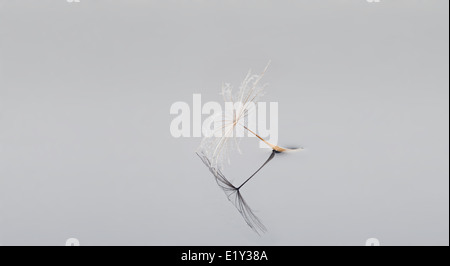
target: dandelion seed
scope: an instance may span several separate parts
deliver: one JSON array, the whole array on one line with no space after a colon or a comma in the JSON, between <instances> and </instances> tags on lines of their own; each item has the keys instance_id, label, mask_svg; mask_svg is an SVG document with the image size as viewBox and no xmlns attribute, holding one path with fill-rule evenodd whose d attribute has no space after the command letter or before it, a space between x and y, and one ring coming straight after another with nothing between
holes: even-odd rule
<instances>
[{"instance_id":1,"label":"dandelion seed","mask_svg":"<svg viewBox=\"0 0 450 266\"><path fill-rule=\"evenodd\" d=\"M233 90L231 85L227 83L222 86L222 95L225 102L230 102L239 107L231 113L224 113L216 118L214 122L218 127L221 132L220 137L215 136L216 131L209 135L204 137L200 146L198 152L203 154L209 159L211 164L214 169L223 169L224 161L229 161L229 155L231 151L236 150L240 153L239 144L240 140L236 136L235 132L237 127L240 127L254 135L275 151L280 152L292 151L297 149L289 149L270 143L256 133L245 125L245 120L254 109L259 98L263 95L264 91L265 85L260 82L267 70L270 62L259 75L253 74L249 71L241 84L237 93L233 96Z\"/></svg>"},{"instance_id":2,"label":"dandelion seed","mask_svg":"<svg viewBox=\"0 0 450 266\"><path fill-rule=\"evenodd\" d=\"M225 193L229 199L237 209L244 219L248 226L258 234L266 232L266 228L258 217L254 213L243 197L240 190L244 186L264 167L277 155L275 154L302 149L289 149L270 143L259 135L245 124L245 120L256 105L257 100L262 96L265 86L260 84L260 82L266 71L269 65L269 63L262 73L258 75L253 74L249 71L241 85L237 94L233 95L231 84L224 84L222 87L222 95L225 102L231 102L239 107L231 113L225 113L219 116L214 122L221 134L216 136L216 132L204 137L198 150L197 154L213 175L217 183ZM240 152L239 145L239 141L233 131L238 127L254 135L272 149L272 153L262 166L248 178L239 186L235 186L224 176L223 171L224 160L230 163L229 156L230 151L236 149Z\"/></svg>"}]
</instances>

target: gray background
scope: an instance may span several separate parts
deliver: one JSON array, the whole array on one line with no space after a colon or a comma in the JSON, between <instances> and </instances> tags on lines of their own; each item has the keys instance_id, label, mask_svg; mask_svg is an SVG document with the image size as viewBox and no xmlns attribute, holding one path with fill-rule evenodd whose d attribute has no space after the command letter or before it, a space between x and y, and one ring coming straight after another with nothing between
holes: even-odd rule
<instances>
[{"instance_id":1,"label":"gray background","mask_svg":"<svg viewBox=\"0 0 450 266\"><path fill-rule=\"evenodd\" d=\"M385 245L449 245L449 179L448 0L383 0L377 4L363 0L281 1L252 0L142 1L83 0L71 4L63 0L0 0L0 245L64 245L66 238L77 237L83 245L364 245L367 238L376 237ZM192 102L192 93L202 93L204 101L219 100L221 82L239 83L249 68L260 71L270 59L272 63L264 80L269 84L265 100L280 102L279 145L304 145L306 151L277 158L254 179L243 193L270 231L261 238L249 229L194 153L200 138L172 138L169 131L171 104L176 101ZM243 142L244 155L235 158L227 173L234 181L246 177L265 160L269 151L260 149L255 138Z\"/></svg>"}]
</instances>

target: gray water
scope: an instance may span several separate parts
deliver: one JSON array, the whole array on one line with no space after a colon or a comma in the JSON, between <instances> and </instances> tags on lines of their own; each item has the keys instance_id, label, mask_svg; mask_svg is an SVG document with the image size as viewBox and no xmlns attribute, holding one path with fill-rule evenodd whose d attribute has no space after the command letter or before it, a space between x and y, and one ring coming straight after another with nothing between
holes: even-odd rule
<instances>
[{"instance_id":1,"label":"gray water","mask_svg":"<svg viewBox=\"0 0 450 266\"><path fill-rule=\"evenodd\" d=\"M377 4L362 0L286 1L85 1L70 4L65 1L0 1L0 245L63 245L68 238L78 238L82 245L364 245L367 238L378 238L382 245L449 245L448 1L383 0ZM200 142L199 138L173 138L170 134L170 105L177 101L192 102L192 93L201 93L204 101L220 101L221 82L240 83L249 68L260 71L270 59L271 65L264 79L269 85L264 101L279 101L279 145L302 145L305 151L277 156L241 192L269 230L262 237L251 231L194 153ZM243 155L235 155L225 174L238 184L259 167L271 152L258 148L257 139L243 140Z\"/></svg>"}]
</instances>

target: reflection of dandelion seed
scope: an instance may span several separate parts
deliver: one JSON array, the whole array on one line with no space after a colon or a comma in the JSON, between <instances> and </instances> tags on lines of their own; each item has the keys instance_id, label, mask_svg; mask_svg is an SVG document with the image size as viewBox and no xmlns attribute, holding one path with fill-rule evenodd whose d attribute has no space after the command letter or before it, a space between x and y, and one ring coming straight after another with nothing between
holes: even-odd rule
<instances>
[{"instance_id":1,"label":"reflection of dandelion seed","mask_svg":"<svg viewBox=\"0 0 450 266\"><path fill-rule=\"evenodd\" d=\"M230 200L240 213L246 222L256 233L265 232L266 228L265 227L260 220L254 213L241 194L240 189L264 167L267 163L273 159L275 155L275 151L273 151L270 156L266 161L257 171L238 187L234 186L223 174L220 169L216 169L212 167L210 162L208 158L202 154L197 153L197 154L215 177L217 183L222 189Z\"/></svg>"},{"instance_id":2,"label":"reflection of dandelion seed","mask_svg":"<svg viewBox=\"0 0 450 266\"><path fill-rule=\"evenodd\" d=\"M268 66L263 71L260 75L253 75L249 72L240 86L238 93L233 96L231 85L225 84L222 88L222 93L225 102L230 102L239 107L231 113L226 113L217 118L214 122L220 125L217 130L221 131L218 137L214 132L204 138L197 152L197 154L215 177L216 181L240 213L246 222L254 231L258 233L267 231L260 220L253 212L242 196L240 189L251 179L268 163L273 159L276 153L286 152L294 149L287 149L268 142L245 124L245 120L256 105L255 104L258 99L263 93L264 85L260 85L260 81L264 75ZM233 148L239 150L239 144L234 131L238 127L254 135L266 144L272 149L271 155L259 169L238 187L234 186L222 173L223 167L223 160L229 160L228 155Z\"/></svg>"}]
</instances>

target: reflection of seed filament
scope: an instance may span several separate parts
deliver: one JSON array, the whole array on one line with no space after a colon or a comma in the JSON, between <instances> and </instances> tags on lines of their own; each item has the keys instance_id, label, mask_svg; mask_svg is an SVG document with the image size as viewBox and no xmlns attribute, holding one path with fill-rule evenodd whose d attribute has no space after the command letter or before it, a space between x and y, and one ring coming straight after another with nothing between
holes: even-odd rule
<instances>
[{"instance_id":1,"label":"reflection of seed filament","mask_svg":"<svg viewBox=\"0 0 450 266\"><path fill-rule=\"evenodd\" d=\"M212 167L208 158L202 154L196 153L200 158L209 169L211 173L215 176L216 181L225 193L230 201L231 201L240 213L246 222L256 233L260 234L260 232L266 232L266 229L259 218L256 216L241 194L240 189L245 185L265 166L275 157L276 152L274 149L271 154L267 160L247 179L238 187L236 187L225 177L221 171Z\"/></svg>"}]
</instances>

